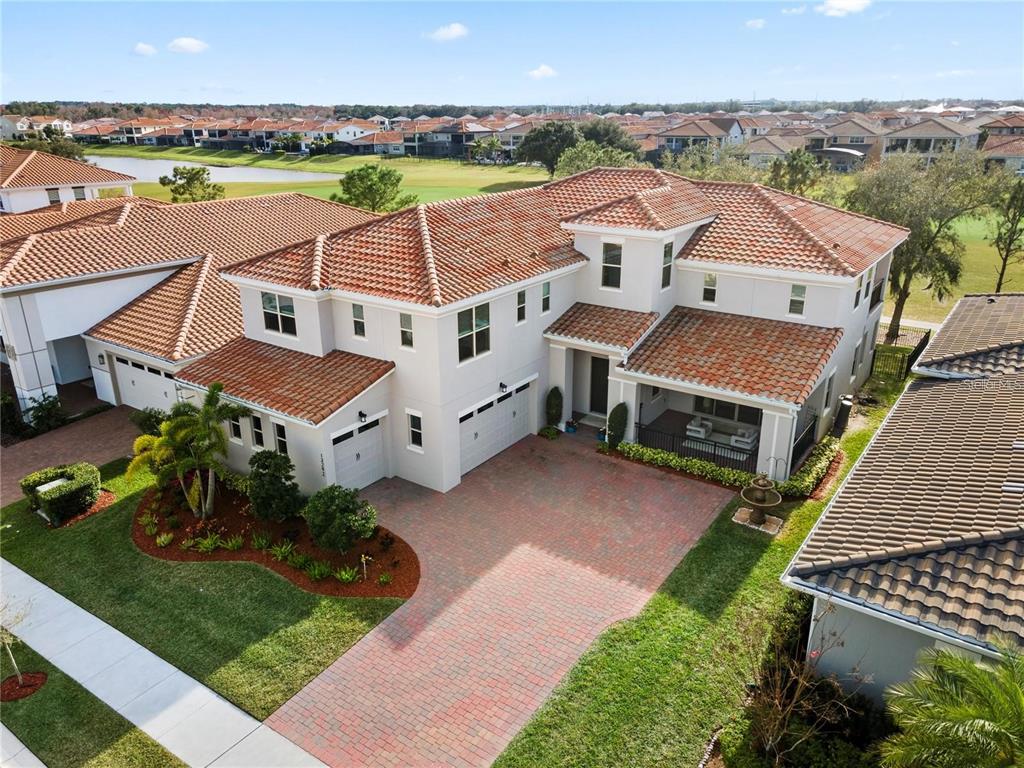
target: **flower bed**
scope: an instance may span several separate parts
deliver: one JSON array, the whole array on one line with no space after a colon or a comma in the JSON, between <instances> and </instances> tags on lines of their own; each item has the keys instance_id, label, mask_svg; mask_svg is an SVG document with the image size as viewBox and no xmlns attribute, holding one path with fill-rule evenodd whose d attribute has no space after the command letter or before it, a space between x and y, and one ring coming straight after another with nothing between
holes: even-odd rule
<instances>
[{"instance_id":1,"label":"flower bed","mask_svg":"<svg viewBox=\"0 0 1024 768\"><path fill-rule=\"evenodd\" d=\"M256 519L251 513L247 497L227 487L218 487L214 515L205 522L195 518L172 488L164 491L153 489L144 496L133 518L132 538L138 548L153 557L174 561L247 561L257 563L278 573L297 586L312 593L343 597L410 597L418 586L420 568L416 554L404 540L380 526L371 538L358 541L345 553L321 549L312 540L304 519L295 517L281 522L267 522ZM344 569L354 569L358 576L354 581L343 581L339 576ZM364 579L363 555L367 556Z\"/></svg>"}]
</instances>

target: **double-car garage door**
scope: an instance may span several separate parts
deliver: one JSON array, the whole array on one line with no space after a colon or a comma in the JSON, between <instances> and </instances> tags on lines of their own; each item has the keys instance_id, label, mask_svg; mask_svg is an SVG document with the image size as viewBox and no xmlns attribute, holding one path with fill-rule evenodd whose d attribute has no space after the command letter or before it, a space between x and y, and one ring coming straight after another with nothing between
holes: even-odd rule
<instances>
[{"instance_id":1,"label":"double-car garage door","mask_svg":"<svg viewBox=\"0 0 1024 768\"><path fill-rule=\"evenodd\" d=\"M460 417L460 452L461 474L466 473L529 434L530 430L529 408L530 384L528 383L495 398Z\"/></svg>"},{"instance_id":2,"label":"double-car garage door","mask_svg":"<svg viewBox=\"0 0 1024 768\"><path fill-rule=\"evenodd\" d=\"M371 484L385 475L386 462L383 437L384 428L380 419L376 419L348 432L334 437L333 440L336 483L344 487L361 489Z\"/></svg>"},{"instance_id":3,"label":"double-car garage door","mask_svg":"<svg viewBox=\"0 0 1024 768\"><path fill-rule=\"evenodd\" d=\"M137 409L151 407L167 410L175 403L174 381L171 373L125 357L115 356L113 369L116 376L121 403Z\"/></svg>"}]
</instances>

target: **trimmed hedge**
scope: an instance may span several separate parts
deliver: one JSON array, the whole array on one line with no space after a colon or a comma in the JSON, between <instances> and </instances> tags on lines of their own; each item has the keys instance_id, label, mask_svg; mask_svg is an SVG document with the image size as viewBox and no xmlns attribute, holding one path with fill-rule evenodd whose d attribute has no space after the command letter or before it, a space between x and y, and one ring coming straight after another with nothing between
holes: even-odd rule
<instances>
[{"instance_id":1,"label":"trimmed hedge","mask_svg":"<svg viewBox=\"0 0 1024 768\"><path fill-rule=\"evenodd\" d=\"M53 526L57 526L89 509L98 499L100 490L100 473L97 467L84 461L76 464L50 467L29 474L20 481L21 490L28 499L32 509L40 511ZM41 486L61 478L65 478L68 482L42 492L36 490Z\"/></svg>"},{"instance_id":2,"label":"trimmed hedge","mask_svg":"<svg viewBox=\"0 0 1024 768\"><path fill-rule=\"evenodd\" d=\"M680 456L672 452L648 447L633 443L621 443L617 450L626 458L655 466L666 467L728 486L741 487L748 485L755 475L745 471L718 466L707 460ZM796 497L808 497L824 476L839 451L839 440L828 435L813 450L799 471L788 480L778 484L777 489L783 496Z\"/></svg>"},{"instance_id":3,"label":"trimmed hedge","mask_svg":"<svg viewBox=\"0 0 1024 768\"><path fill-rule=\"evenodd\" d=\"M623 402L619 402L611 411L608 418L607 439L610 449L616 449L621 443L627 426L628 414L628 406Z\"/></svg>"}]
</instances>

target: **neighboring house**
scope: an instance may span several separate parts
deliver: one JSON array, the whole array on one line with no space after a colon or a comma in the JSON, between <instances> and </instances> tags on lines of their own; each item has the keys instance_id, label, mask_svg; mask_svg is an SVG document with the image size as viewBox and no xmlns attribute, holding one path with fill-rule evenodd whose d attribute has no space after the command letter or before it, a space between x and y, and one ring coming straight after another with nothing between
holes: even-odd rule
<instances>
[{"instance_id":1,"label":"neighboring house","mask_svg":"<svg viewBox=\"0 0 1024 768\"><path fill-rule=\"evenodd\" d=\"M653 169L595 169L545 186L421 205L341 230L324 227L318 236L220 269L224 279L238 287L244 336L175 373L179 388L202 391L216 381L225 385L225 395L252 408L252 416L230 425L232 467L244 469L253 450L271 447L289 454L306 493L331 482L360 488L382 477L397 476L443 492L457 485L464 474L544 424L544 399L552 385L563 391L562 422L574 416L603 427L610 408L623 401L629 409L628 439L675 448L784 479L832 423L840 396L854 390L868 375L891 252L908 234L900 228L752 184L694 182Z\"/></svg>"},{"instance_id":2,"label":"neighboring house","mask_svg":"<svg viewBox=\"0 0 1024 768\"><path fill-rule=\"evenodd\" d=\"M24 116L12 114L0 114L0 139L7 141L19 137L26 130L28 130L28 124L27 120Z\"/></svg>"},{"instance_id":3,"label":"neighboring house","mask_svg":"<svg viewBox=\"0 0 1024 768\"><path fill-rule=\"evenodd\" d=\"M913 369L924 378L911 382L788 567L782 582L815 598L808 654L824 651L816 663L823 672L836 675L847 685L878 699L888 685L908 679L922 649L954 648L973 656L994 656L1000 640L1024 646L1024 294L968 295L958 302Z\"/></svg>"},{"instance_id":4,"label":"neighboring house","mask_svg":"<svg viewBox=\"0 0 1024 768\"><path fill-rule=\"evenodd\" d=\"M746 146L749 165L756 167L763 168L769 167L776 159L784 159L787 154L795 149L802 147L802 139L793 140L788 137L765 135L754 137Z\"/></svg>"},{"instance_id":5,"label":"neighboring house","mask_svg":"<svg viewBox=\"0 0 1024 768\"><path fill-rule=\"evenodd\" d=\"M72 123L68 120L57 116L49 115L37 115L28 117L29 130L41 133L48 127L60 134L70 134L72 127Z\"/></svg>"},{"instance_id":6,"label":"neighboring house","mask_svg":"<svg viewBox=\"0 0 1024 768\"><path fill-rule=\"evenodd\" d=\"M925 119L902 128L893 129L883 137L882 158L890 156L894 153L911 151L921 154L930 162L942 151L957 150L963 148L973 148L977 146L980 131L946 119L933 117Z\"/></svg>"},{"instance_id":7,"label":"neighboring house","mask_svg":"<svg viewBox=\"0 0 1024 768\"><path fill-rule=\"evenodd\" d=\"M137 118L120 123L110 137L110 142L133 145L145 143L143 139L149 134L164 129L181 128L186 124L181 121L162 118Z\"/></svg>"},{"instance_id":8,"label":"neighboring house","mask_svg":"<svg viewBox=\"0 0 1024 768\"><path fill-rule=\"evenodd\" d=\"M1024 134L1014 134L1012 135L990 135L986 141L983 150L988 162L1003 167L1019 176L1024 176Z\"/></svg>"},{"instance_id":9,"label":"neighboring house","mask_svg":"<svg viewBox=\"0 0 1024 768\"><path fill-rule=\"evenodd\" d=\"M101 189L119 189L123 195L131 195L134 177L100 168L89 164L39 151L29 151L2 145L0 149L0 213L20 213L64 202L99 198Z\"/></svg>"},{"instance_id":10,"label":"neighboring house","mask_svg":"<svg viewBox=\"0 0 1024 768\"><path fill-rule=\"evenodd\" d=\"M1024 135L1024 115L1020 114L1015 114L990 120L980 125L979 128L985 131L991 136L1016 135Z\"/></svg>"},{"instance_id":11,"label":"neighboring house","mask_svg":"<svg viewBox=\"0 0 1024 768\"><path fill-rule=\"evenodd\" d=\"M57 394L59 385L92 378L98 398L117 404L166 408L176 399L174 376L179 368L243 332L237 292L218 275L218 267L283 245L374 218L369 212L295 193L172 205L156 205L145 199L133 198L54 228L40 221L49 230L0 242L0 324L18 400L25 407L34 398Z\"/></svg>"},{"instance_id":12,"label":"neighboring house","mask_svg":"<svg viewBox=\"0 0 1024 768\"><path fill-rule=\"evenodd\" d=\"M830 138L819 148L814 150L815 155L827 161L836 172L847 172L854 169L868 159L877 159L881 154L881 138L886 130L861 118L849 118L829 126Z\"/></svg>"},{"instance_id":13,"label":"neighboring house","mask_svg":"<svg viewBox=\"0 0 1024 768\"><path fill-rule=\"evenodd\" d=\"M717 148L723 146L729 139L729 132L716 123L710 120L691 120L665 130L657 134L658 150L668 150L675 153L680 153L693 146L711 145ZM737 122L737 132L742 136Z\"/></svg>"},{"instance_id":14,"label":"neighboring house","mask_svg":"<svg viewBox=\"0 0 1024 768\"><path fill-rule=\"evenodd\" d=\"M353 152L359 154L403 155L405 150L404 137L401 131L383 131L366 134L350 140L347 142Z\"/></svg>"}]
</instances>

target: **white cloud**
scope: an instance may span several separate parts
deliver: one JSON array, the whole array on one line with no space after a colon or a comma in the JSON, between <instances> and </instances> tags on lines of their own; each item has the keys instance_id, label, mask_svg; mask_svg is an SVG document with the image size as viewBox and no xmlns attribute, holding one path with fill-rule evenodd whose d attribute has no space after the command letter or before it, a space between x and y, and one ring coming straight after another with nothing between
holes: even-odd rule
<instances>
[{"instance_id":1,"label":"white cloud","mask_svg":"<svg viewBox=\"0 0 1024 768\"><path fill-rule=\"evenodd\" d=\"M142 42L137 42L133 48L133 52L137 55L142 56L151 56L156 54L157 50L153 45Z\"/></svg>"},{"instance_id":2,"label":"white cloud","mask_svg":"<svg viewBox=\"0 0 1024 768\"><path fill-rule=\"evenodd\" d=\"M745 22L745 26L750 29L762 29L766 24L766 20L762 18L756 18L754 19L750 19Z\"/></svg>"},{"instance_id":3,"label":"white cloud","mask_svg":"<svg viewBox=\"0 0 1024 768\"><path fill-rule=\"evenodd\" d=\"M555 77L558 73L553 68L546 64L540 64L538 67L527 72L528 76L533 79L537 80Z\"/></svg>"},{"instance_id":4,"label":"white cloud","mask_svg":"<svg viewBox=\"0 0 1024 768\"><path fill-rule=\"evenodd\" d=\"M206 42L192 37L178 37L171 41L167 46L168 50L176 53L197 54L206 50L209 46Z\"/></svg>"},{"instance_id":5,"label":"white cloud","mask_svg":"<svg viewBox=\"0 0 1024 768\"><path fill-rule=\"evenodd\" d=\"M955 78L971 76L977 73L972 69L952 69L950 70L939 71L935 73L935 77L942 79L949 78Z\"/></svg>"},{"instance_id":6,"label":"white cloud","mask_svg":"<svg viewBox=\"0 0 1024 768\"><path fill-rule=\"evenodd\" d=\"M960 45L960 41L956 40L951 40L949 44L953 47L959 47Z\"/></svg>"},{"instance_id":7,"label":"white cloud","mask_svg":"<svg viewBox=\"0 0 1024 768\"><path fill-rule=\"evenodd\" d=\"M463 24L458 22L454 22L440 27L425 35L430 39L436 42L447 42L466 37L469 33L469 29Z\"/></svg>"},{"instance_id":8,"label":"white cloud","mask_svg":"<svg viewBox=\"0 0 1024 768\"><path fill-rule=\"evenodd\" d=\"M823 14L827 16L838 17L843 17L850 14L859 13L865 10L871 4L871 0L826 0L822 4L815 6L815 11Z\"/></svg>"},{"instance_id":9,"label":"white cloud","mask_svg":"<svg viewBox=\"0 0 1024 768\"><path fill-rule=\"evenodd\" d=\"M807 4L788 8L783 8L781 11L783 15L800 15L804 13L807 9Z\"/></svg>"}]
</instances>

